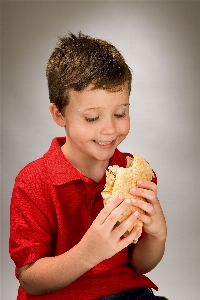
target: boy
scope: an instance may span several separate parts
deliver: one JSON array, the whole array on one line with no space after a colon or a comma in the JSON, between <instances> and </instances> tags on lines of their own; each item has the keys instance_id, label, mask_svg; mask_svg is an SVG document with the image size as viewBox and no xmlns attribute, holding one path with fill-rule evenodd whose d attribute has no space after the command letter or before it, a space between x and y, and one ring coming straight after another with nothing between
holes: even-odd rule
<instances>
[{"instance_id":1,"label":"boy","mask_svg":"<svg viewBox=\"0 0 200 300\"><path fill-rule=\"evenodd\" d=\"M66 137L54 139L47 153L41 158L27 165L17 176L12 196L11 211L10 254L16 265L16 275L20 283L18 300L33 299L81 299L85 300L102 299L162 299L153 295L151 288L158 289L144 274L155 268L163 256L166 237L166 226L164 216L156 195L156 179L152 182L138 182L138 188L130 191L134 198L130 201L119 197L104 208L101 193L105 184L105 171L109 165L117 164L125 167L127 153L122 153L116 148L125 138L129 131L129 97L131 89L131 72L118 50L108 42L92 38L80 33L76 36L72 34L62 38L49 59L46 71L47 75L50 99L50 111L55 122L65 129ZM123 234L137 218L144 222L144 235L134 247L132 241L137 234L137 227L125 238L121 238ZM113 228L122 213L132 203L146 211L145 215L137 213L132 215L114 230ZM134 196L144 196L148 202L135 200Z\"/></svg>"}]
</instances>

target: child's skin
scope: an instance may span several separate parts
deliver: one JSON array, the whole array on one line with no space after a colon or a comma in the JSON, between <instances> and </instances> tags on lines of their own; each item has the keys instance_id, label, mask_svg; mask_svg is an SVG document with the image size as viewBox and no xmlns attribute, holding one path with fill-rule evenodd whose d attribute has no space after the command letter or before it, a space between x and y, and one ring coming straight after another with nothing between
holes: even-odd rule
<instances>
[{"instance_id":1,"label":"child's skin","mask_svg":"<svg viewBox=\"0 0 200 300\"><path fill-rule=\"evenodd\" d=\"M111 257L130 244L137 234L137 228L133 229L132 231L126 238L120 239L123 234L137 218L144 222L144 227L146 234L136 245L132 247L130 258L130 264L139 274L148 272L154 268L159 262L163 255L166 236L166 226L164 216L157 197L157 188L155 184L151 182L143 181L138 183L138 188L129 191L133 196L132 200L128 201L119 197L105 207L101 211L79 243L67 252L55 257L50 257L42 258L34 263L25 266L19 269L20 284L27 293L38 295L60 289L68 285L94 266L102 261ZM98 182L101 180L112 156L116 148L124 139L127 135L130 127L129 112L129 92L125 85L122 91L112 93L105 90L91 90L91 86L81 92L71 91L69 104L66 106L65 113L61 114L53 102L50 105L50 110L54 120L59 126L64 126L67 137L66 144L62 147L62 151L73 165L84 174ZM113 230L113 227L123 212L132 203L136 206L144 210L146 214L133 213L132 215ZM134 196L141 196L147 199L147 202L134 199Z\"/></svg>"},{"instance_id":2,"label":"child's skin","mask_svg":"<svg viewBox=\"0 0 200 300\"><path fill-rule=\"evenodd\" d=\"M128 133L130 128L129 107L129 91L125 88L120 92L108 92L104 90L93 90L89 87L81 92L72 91L70 96L71 99L69 105L67 105L64 116L59 112L55 104L50 104L50 110L55 121L60 126L64 126L65 128L67 138L66 143L62 148L63 152L73 165L82 172L82 173L98 182L101 180L109 163L109 161L118 145L124 140Z\"/></svg>"}]
</instances>

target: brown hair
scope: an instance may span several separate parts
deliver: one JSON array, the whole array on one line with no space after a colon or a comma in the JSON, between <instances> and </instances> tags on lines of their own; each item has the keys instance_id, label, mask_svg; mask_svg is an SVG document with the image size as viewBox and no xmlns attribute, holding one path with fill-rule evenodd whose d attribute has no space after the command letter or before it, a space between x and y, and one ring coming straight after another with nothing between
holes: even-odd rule
<instances>
[{"instance_id":1,"label":"brown hair","mask_svg":"<svg viewBox=\"0 0 200 300\"><path fill-rule=\"evenodd\" d=\"M69 102L69 94L70 90L81 91L90 85L92 85L92 89L104 89L113 92L121 90L126 83L130 92L131 90L131 84L132 78L131 71L120 52L110 43L103 40L90 37L79 32L80 33L76 36L70 32L69 36L60 37L58 45L54 50L49 59L46 70L46 74L48 82L49 94L50 102L55 103L55 104L61 113L65 107Z\"/></svg>"}]
</instances>

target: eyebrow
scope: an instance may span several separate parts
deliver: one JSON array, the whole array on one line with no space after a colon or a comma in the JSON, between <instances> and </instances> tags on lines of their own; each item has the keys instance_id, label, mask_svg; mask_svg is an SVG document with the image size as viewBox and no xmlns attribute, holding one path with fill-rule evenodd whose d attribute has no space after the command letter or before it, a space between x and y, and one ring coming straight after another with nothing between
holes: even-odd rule
<instances>
[{"instance_id":1,"label":"eyebrow","mask_svg":"<svg viewBox=\"0 0 200 300\"><path fill-rule=\"evenodd\" d=\"M84 112L88 111L102 109L106 109L103 107L92 107L88 108L85 109L83 108L84 109L79 109L79 112ZM117 105L117 107L124 106L130 106L130 103L123 103L125 104L121 104Z\"/></svg>"},{"instance_id":2,"label":"eyebrow","mask_svg":"<svg viewBox=\"0 0 200 300\"><path fill-rule=\"evenodd\" d=\"M90 107L92 108L88 108L84 109L85 108L79 109L80 112L91 111L92 110L103 109L103 107Z\"/></svg>"}]
</instances>

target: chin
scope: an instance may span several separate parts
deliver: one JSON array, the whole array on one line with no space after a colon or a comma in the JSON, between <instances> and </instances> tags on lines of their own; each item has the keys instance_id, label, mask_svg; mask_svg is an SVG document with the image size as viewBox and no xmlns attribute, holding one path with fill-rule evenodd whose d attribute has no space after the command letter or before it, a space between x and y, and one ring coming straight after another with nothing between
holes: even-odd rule
<instances>
[{"instance_id":1,"label":"chin","mask_svg":"<svg viewBox=\"0 0 200 300\"><path fill-rule=\"evenodd\" d=\"M113 151L109 151L109 153L103 153L102 155L98 155L97 154L96 159L100 161L105 161L110 160L113 155L115 151L115 149L111 150Z\"/></svg>"}]
</instances>

